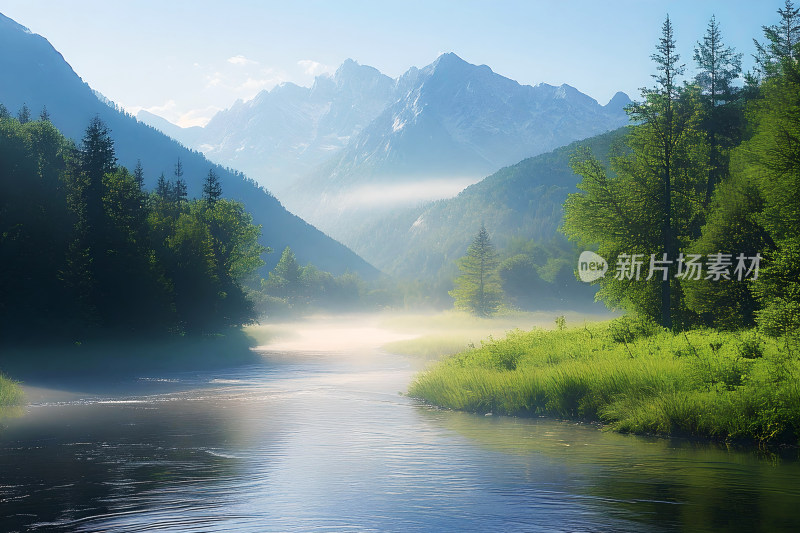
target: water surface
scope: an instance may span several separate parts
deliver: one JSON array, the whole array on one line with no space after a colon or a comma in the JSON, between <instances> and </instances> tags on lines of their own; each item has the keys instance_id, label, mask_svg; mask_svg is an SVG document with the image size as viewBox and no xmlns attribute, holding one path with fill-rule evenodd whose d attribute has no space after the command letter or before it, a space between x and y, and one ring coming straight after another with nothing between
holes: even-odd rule
<instances>
[{"instance_id":1,"label":"water surface","mask_svg":"<svg viewBox=\"0 0 800 533\"><path fill-rule=\"evenodd\" d=\"M433 409L401 395L419 364L378 350L379 340L393 340L368 322L306 322L299 336L260 347L260 361L230 369L195 372L164 372L119 378L96 391L47 392L30 389L31 404L25 417L3 421L0 439L0 531L620 531L800 531L800 467L796 450L772 453L679 440L652 439L608 433L591 426L543 419L527 420L466 414ZM341 335L328 351L319 339L334 330Z\"/></svg>"}]
</instances>

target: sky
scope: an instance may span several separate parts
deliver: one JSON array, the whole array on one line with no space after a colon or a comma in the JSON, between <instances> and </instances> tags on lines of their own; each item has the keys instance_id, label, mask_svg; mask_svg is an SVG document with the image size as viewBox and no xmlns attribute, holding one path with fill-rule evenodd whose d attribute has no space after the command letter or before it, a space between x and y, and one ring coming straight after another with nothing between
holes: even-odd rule
<instances>
[{"instance_id":1,"label":"sky","mask_svg":"<svg viewBox=\"0 0 800 533\"><path fill-rule=\"evenodd\" d=\"M412 66L423 67L445 52L454 52L470 63L490 66L495 72L524 84L569 84L604 104L619 90L636 100L642 87L653 85L654 63L650 60L667 14L673 23L678 50L689 77L694 73L693 50L705 32L711 15L715 15L722 31L724 43L743 53L745 70L752 66L753 38L763 40L761 27L778 23L777 11L786 0L446 0L339 0L335 1L159 0L114 1L82 0L0 0L0 12L48 39L85 82L133 114L144 108L181 126L204 125L217 111L231 107L237 99L248 100L284 81L310 87L316 75L331 73L348 57L396 78Z\"/></svg>"}]
</instances>

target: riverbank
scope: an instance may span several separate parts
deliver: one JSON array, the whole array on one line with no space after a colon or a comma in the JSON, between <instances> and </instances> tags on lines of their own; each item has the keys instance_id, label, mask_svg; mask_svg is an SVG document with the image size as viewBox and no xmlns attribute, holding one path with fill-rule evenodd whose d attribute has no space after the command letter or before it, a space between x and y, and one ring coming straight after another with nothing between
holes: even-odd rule
<instances>
[{"instance_id":1,"label":"riverbank","mask_svg":"<svg viewBox=\"0 0 800 533\"><path fill-rule=\"evenodd\" d=\"M729 440L751 440L760 443L798 443L800 433L800 360L777 342L760 336L754 331L730 332L703 330L674 334L624 318L611 322L553 331L514 331L501 340L491 341L443 360L416 377L409 388L409 395L438 406L472 412L527 416L543 415L602 423L617 431L641 434L702 437Z\"/></svg>"}]
</instances>

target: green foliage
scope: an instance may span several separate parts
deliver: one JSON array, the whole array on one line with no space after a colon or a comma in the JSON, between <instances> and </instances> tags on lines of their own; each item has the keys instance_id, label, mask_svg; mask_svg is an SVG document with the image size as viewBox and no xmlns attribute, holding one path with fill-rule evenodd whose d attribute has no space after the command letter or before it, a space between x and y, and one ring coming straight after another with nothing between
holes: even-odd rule
<instances>
[{"instance_id":1,"label":"green foliage","mask_svg":"<svg viewBox=\"0 0 800 533\"><path fill-rule=\"evenodd\" d=\"M754 40L757 52L755 56L757 72L762 79L780 75L783 67L792 64L800 55L800 8L795 8L790 0L785 0L785 5L777 11L780 18L779 24L762 27L767 42L763 43Z\"/></svg>"},{"instance_id":2,"label":"green foliage","mask_svg":"<svg viewBox=\"0 0 800 533\"><path fill-rule=\"evenodd\" d=\"M649 328L647 334L634 335L624 342L614 340L620 330L618 322L610 327L603 324L561 331L512 332L505 339L483 343L481 347L446 359L416 377L409 389L409 395L446 407L482 413L521 415L545 415L604 422L617 431L649 434L702 436L730 440L754 440L760 442L797 444L800 437L800 392L797 385L800 374L800 361L775 344L767 342L754 329L743 333L719 333L708 330L690 331L677 335L659 328ZM753 352L756 345L761 357L747 358L743 354Z\"/></svg>"},{"instance_id":3,"label":"green foliage","mask_svg":"<svg viewBox=\"0 0 800 533\"><path fill-rule=\"evenodd\" d=\"M483 224L480 230L473 240L467 250L467 255L461 258L458 263L461 274L454 282L455 287L449 294L454 298L456 308L467 310L479 316L489 316L496 312L502 302L502 290L497 276L498 258L494 247Z\"/></svg>"},{"instance_id":4,"label":"green foliage","mask_svg":"<svg viewBox=\"0 0 800 533\"><path fill-rule=\"evenodd\" d=\"M629 314L614 320L609 325L609 335L614 342L621 343L628 343L633 342L638 339L646 338L661 332L662 328L652 320L642 316Z\"/></svg>"},{"instance_id":5,"label":"green foliage","mask_svg":"<svg viewBox=\"0 0 800 533\"><path fill-rule=\"evenodd\" d=\"M5 341L28 340L45 325L52 335L79 339L110 334L173 333L205 334L246 323L254 318L253 306L246 296L244 285L262 263L260 257L264 250L257 242L259 230L240 204L219 198L214 202L186 200L180 188L163 180L158 193L149 195L142 190L143 170L139 164L134 174L117 165L113 141L106 126L97 119L92 120L80 145L77 149L46 120L23 123L7 116L0 120L0 255L5 273L0 280L0 332Z\"/></svg>"},{"instance_id":6,"label":"green foliage","mask_svg":"<svg viewBox=\"0 0 800 533\"><path fill-rule=\"evenodd\" d=\"M267 279L261 281L260 298L260 313L269 316L303 313L315 309L346 311L365 306L371 307L380 300L379 291L370 291L364 281L356 273L346 272L339 276L321 270L310 264L303 267L298 264L294 254L290 248L286 246L277 265L269 274Z\"/></svg>"},{"instance_id":7,"label":"green foliage","mask_svg":"<svg viewBox=\"0 0 800 533\"><path fill-rule=\"evenodd\" d=\"M24 400L24 394L18 383L5 377L4 375L0 374L0 419L4 415L4 411L21 405Z\"/></svg>"}]
</instances>

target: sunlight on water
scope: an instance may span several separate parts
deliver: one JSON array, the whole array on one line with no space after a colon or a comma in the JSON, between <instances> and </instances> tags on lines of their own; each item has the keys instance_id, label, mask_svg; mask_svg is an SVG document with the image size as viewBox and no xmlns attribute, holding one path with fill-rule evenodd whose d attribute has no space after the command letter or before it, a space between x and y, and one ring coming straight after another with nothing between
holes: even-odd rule
<instances>
[{"instance_id":1,"label":"sunlight on water","mask_svg":"<svg viewBox=\"0 0 800 533\"><path fill-rule=\"evenodd\" d=\"M258 346L255 350L262 351L299 353L318 353L361 354L365 352L373 352L383 345L395 341L411 339L418 335L391 331L380 326L378 315L353 315L345 318L317 317L301 322L271 324L264 328L256 326L248 330L257 340L263 336L271 337L268 343Z\"/></svg>"}]
</instances>

